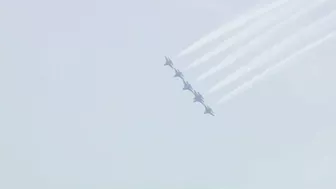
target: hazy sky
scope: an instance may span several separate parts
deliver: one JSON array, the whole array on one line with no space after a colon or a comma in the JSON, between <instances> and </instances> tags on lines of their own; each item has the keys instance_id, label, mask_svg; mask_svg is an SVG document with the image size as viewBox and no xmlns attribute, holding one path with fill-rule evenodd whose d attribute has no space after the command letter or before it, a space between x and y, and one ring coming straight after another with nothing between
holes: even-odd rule
<instances>
[{"instance_id":1,"label":"hazy sky","mask_svg":"<svg viewBox=\"0 0 336 189\"><path fill-rule=\"evenodd\" d=\"M0 47L1 51L0 76L0 188L9 189L108 189L304 189L327 189L336 187L335 122L334 112L336 92L334 85L335 55L335 38L295 60L293 65L222 106L216 106L216 117L204 115L202 106L192 103L192 95L182 90L182 82L173 77L173 71L164 66L164 56L174 56L194 41L251 8L259 1L253 0L220 1L190 0L145 0L141 1L73 0L44 1L40 0L14 0L0 2ZM196 78L202 70L196 69L185 74L193 84L202 91L211 87L208 82L196 82ZM182 67L189 65L190 60L176 60L175 64ZM221 95L217 94L207 99L213 106ZM197 52L200 57L206 51ZM327 12L336 6L329 6ZM324 14L323 7L319 13Z\"/></svg>"}]
</instances>

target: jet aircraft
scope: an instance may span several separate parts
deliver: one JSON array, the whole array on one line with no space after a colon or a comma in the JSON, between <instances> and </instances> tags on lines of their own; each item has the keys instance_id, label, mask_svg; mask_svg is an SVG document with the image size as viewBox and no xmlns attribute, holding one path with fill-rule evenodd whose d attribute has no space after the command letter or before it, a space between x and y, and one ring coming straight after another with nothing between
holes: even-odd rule
<instances>
[{"instance_id":1,"label":"jet aircraft","mask_svg":"<svg viewBox=\"0 0 336 189\"><path fill-rule=\"evenodd\" d=\"M183 80L184 84L183 90L188 90L192 92L194 92L192 87L190 83L186 81Z\"/></svg>"},{"instance_id":2,"label":"jet aircraft","mask_svg":"<svg viewBox=\"0 0 336 189\"><path fill-rule=\"evenodd\" d=\"M213 116L215 116L213 110L208 106L202 103L204 105L205 109L204 114L209 114Z\"/></svg>"},{"instance_id":3,"label":"jet aircraft","mask_svg":"<svg viewBox=\"0 0 336 189\"><path fill-rule=\"evenodd\" d=\"M165 58L166 62L165 62L164 66L171 66L169 67L173 68L173 63L171 59L165 56Z\"/></svg>"},{"instance_id":4,"label":"jet aircraft","mask_svg":"<svg viewBox=\"0 0 336 189\"><path fill-rule=\"evenodd\" d=\"M179 70L178 69L173 69L175 70L175 74L174 77L180 77L183 81L184 79L184 77L183 73Z\"/></svg>"},{"instance_id":5,"label":"jet aircraft","mask_svg":"<svg viewBox=\"0 0 336 189\"><path fill-rule=\"evenodd\" d=\"M203 103L204 102L204 98L199 92L193 91L193 92L195 96L193 100L193 102L198 102Z\"/></svg>"}]
</instances>

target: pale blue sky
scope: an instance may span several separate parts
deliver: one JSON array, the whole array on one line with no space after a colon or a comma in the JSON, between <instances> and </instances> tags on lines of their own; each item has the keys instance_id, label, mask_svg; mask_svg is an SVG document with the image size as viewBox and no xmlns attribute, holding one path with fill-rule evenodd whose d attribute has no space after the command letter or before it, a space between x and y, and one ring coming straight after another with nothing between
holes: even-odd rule
<instances>
[{"instance_id":1,"label":"pale blue sky","mask_svg":"<svg viewBox=\"0 0 336 189\"><path fill-rule=\"evenodd\" d=\"M336 133L334 112L336 92L334 85L335 40L331 40L297 59L299 63L270 78L218 109L215 117L203 115L203 107L192 102L192 95L181 90L183 84L173 77L173 72L164 66L164 55L173 56L203 35L255 5L257 0L220 1L216 0L178 1L159 0L129 1L86 0L32 1L14 0L0 2L0 47L1 51L0 76L0 189L94 189L244 189L315 189L335 188L336 163L334 150ZM201 90L208 88L207 83L194 83L200 69L184 74ZM214 105L219 96L215 95L207 100ZM176 61L176 65L187 66L187 62Z\"/></svg>"}]
</instances>

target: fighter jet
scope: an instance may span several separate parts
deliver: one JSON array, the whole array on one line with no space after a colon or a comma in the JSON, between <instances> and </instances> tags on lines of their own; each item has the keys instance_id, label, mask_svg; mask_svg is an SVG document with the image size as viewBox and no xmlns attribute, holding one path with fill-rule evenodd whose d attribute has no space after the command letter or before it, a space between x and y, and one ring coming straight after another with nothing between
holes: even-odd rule
<instances>
[{"instance_id":1,"label":"fighter jet","mask_svg":"<svg viewBox=\"0 0 336 189\"><path fill-rule=\"evenodd\" d=\"M184 82L184 77L183 73L179 70L177 69L173 69L175 70L175 74L174 77L180 77Z\"/></svg>"},{"instance_id":2,"label":"fighter jet","mask_svg":"<svg viewBox=\"0 0 336 189\"><path fill-rule=\"evenodd\" d=\"M193 102L198 102L203 103L204 102L204 98L199 92L195 91L193 91L193 92L195 96L193 100Z\"/></svg>"},{"instance_id":3,"label":"fighter jet","mask_svg":"<svg viewBox=\"0 0 336 189\"><path fill-rule=\"evenodd\" d=\"M213 116L215 116L213 110L208 106L202 103L204 105L205 109L204 114L209 114Z\"/></svg>"},{"instance_id":4,"label":"fighter jet","mask_svg":"<svg viewBox=\"0 0 336 189\"><path fill-rule=\"evenodd\" d=\"M166 62L165 62L164 66L171 66L169 67L173 68L173 63L171 59L165 56L165 58Z\"/></svg>"},{"instance_id":5,"label":"fighter jet","mask_svg":"<svg viewBox=\"0 0 336 189\"><path fill-rule=\"evenodd\" d=\"M192 92L194 92L192 87L190 83L186 81L183 80L184 84L183 90L188 90Z\"/></svg>"}]
</instances>

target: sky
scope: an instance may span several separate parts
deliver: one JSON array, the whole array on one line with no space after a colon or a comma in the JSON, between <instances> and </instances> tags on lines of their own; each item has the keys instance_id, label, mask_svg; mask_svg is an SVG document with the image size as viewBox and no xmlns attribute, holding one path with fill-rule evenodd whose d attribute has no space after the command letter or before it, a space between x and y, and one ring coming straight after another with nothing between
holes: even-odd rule
<instances>
[{"instance_id":1,"label":"sky","mask_svg":"<svg viewBox=\"0 0 336 189\"><path fill-rule=\"evenodd\" d=\"M173 57L196 40L254 7L257 3L270 1L242 0L231 1L205 0L190 1L164 0L123 1L91 0L28 1L15 0L0 2L0 55L0 188L13 189L90 189L94 188L105 189L274 189L327 189L336 187L334 178L336 167L335 137L336 133L334 112L336 91L333 86L336 54L334 52L336 39L332 39L292 61L291 66L257 84L251 89L223 105L215 104L226 91L205 98L215 110L216 117L204 115L202 106L192 102L192 94L181 90L183 85L177 78L173 78L173 71L164 66L164 56ZM211 81L195 81L199 74L207 70L200 68L184 73L189 81L203 93L212 86ZM175 65L182 68L211 49L206 48L191 56L173 60ZM335 8L335 2L316 10L314 15L321 15Z\"/></svg>"}]
</instances>

